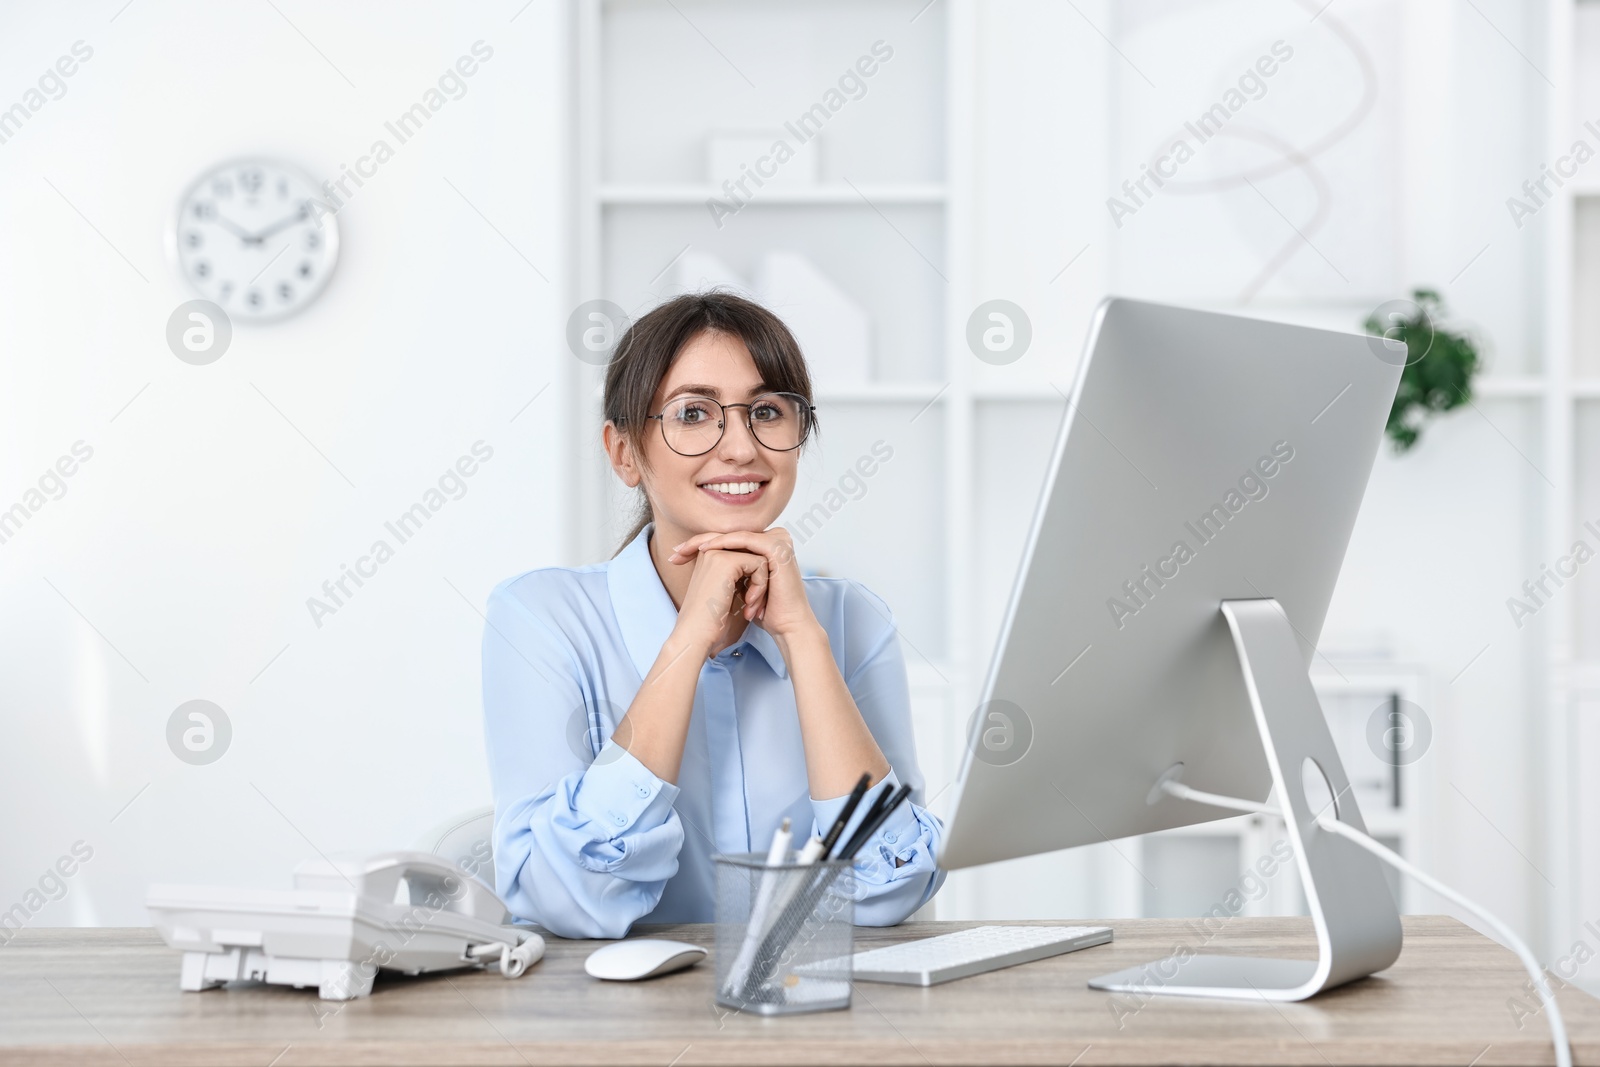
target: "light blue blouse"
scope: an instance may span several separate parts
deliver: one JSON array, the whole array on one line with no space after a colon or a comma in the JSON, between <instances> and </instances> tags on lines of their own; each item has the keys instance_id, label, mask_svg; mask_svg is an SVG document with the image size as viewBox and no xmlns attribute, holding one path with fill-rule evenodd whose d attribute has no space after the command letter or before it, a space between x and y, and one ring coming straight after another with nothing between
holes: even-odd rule
<instances>
[{"instance_id":1,"label":"light blue blouse","mask_svg":"<svg viewBox=\"0 0 1600 1067\"><path fill-rule=\"evenodd\" d=\"M495 801L493 843L497 890L515 916L564 937L621 938L634 922L709 922L714 920L713 853L765 852L782 818L790 817L796 845L830 827L847 798L811 799L793 688L772 635L751 624L739 642L706 661L700 673L678 783L667 783L610 739L676 622L678 614L650 559L647 526L616 558L586 567L535 569L499 584L489 598L483 649L485 730ZM937 892L947 873L934 867L943 822L920 807L924 791L912 735L906 670L891 613L881 599L850 579L807 577L805 590L854 700L889 763L891 787L908 782L912 793L857 854L855 923L883 927L900 922ZM867 806L863 803L845 832L848 837Z\"/></svg>"}]
</instances>

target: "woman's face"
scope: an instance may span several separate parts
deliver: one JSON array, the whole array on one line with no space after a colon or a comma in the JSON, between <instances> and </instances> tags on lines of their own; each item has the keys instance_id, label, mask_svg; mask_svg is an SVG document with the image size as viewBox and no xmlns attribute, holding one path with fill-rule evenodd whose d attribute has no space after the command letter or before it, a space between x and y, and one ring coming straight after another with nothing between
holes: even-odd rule
<instances>
[{"instance_id":1,"label":"woman's face","mask_svg":"<svg viewBox=\"0 0 1600 1067\"><path fill-rule=\"evenodd\" d=\"M795 488L800 449L777 451L764 447L750 432L744 407L728 411L721 440L702 456L684 456L668 447L658 419L645 432L645 465L619 471L631 486L642 480L657 526L672 537L708 532L763 531L772 525L788 503ZM693 395L711 398L725 404L743 404L772 388L764 382L746 346L737 336L705 330L684 346L658 387L650 411L661 413L675 396Z\"/></svg>"}]
</instances>

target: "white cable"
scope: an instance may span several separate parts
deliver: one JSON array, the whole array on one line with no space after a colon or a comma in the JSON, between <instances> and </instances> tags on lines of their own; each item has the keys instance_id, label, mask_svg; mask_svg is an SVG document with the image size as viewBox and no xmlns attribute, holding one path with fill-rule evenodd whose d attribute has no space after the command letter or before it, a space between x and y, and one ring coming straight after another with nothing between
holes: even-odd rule
<instances>
[{"instance_id":1,"label":"white cable","mask_svg":"<svg viewBox=\"0 0 1600 1067\"><path fill-rule=\"evenodd\" d=\"M1280 814L1278 807L1196 790L1173 779L1162 783L1162 790L1176 798L1244 812L1266 814L1276 816Z\"/></svg>"},{"instance_id":2,"label":"white cable","mask_svg":"<svg viewBox=\"0 0 1600 1067\"><path fill-rule=\"evenodd\" d=\"M502 974L509 978L520 977L531 965L544 957L546 944L544 937L530 931L521 931L518 935L521 943L513 948L510 955L512 963L508 965L504 956L501 961Z\"/></svg>"},{"instance_id":3,"label":"white cable","mask_svg":"<svg viewBox=\"0 0 1600 1067\"><path fill-rule=\"evenodd\" d=\"M1545 979L1543 970L1532 952L1512 930L1486 910L1414 866L1392 851L1360 831L1340 821L1333 814L1318 817L1317 825L1358 845L1439 894L1476 915L1496 932L1518 956L1532 978L1547 1013L1558 1067L1572 1067L1571 1051L1563 1018L1556 1000Z\"/></svg>"},{"instance_id":4,"label":"white cable","mask_svg":"<svg viewBox=\"0 0 1600 1067\"><path fill-rule=\"evenodd\" d=\"M498 957L501 974L508 979L515 979L524 974L529 966L543 957L545 946L545 940L533 932L516 931L514 935L516 943L488 942L468 947L468 956L486 963Z\"/></svg>"},{"instance_id":5,"label":"white cable","mask_svg":"<svg viewBox=\"0 0 1600 1067\"><path fill-rule=\"evenodd\" d=\"M1315 817L1316 825L1361 847L1450 901L1479 917L1513 950L1529 973L1546 1011L1556 1054L1557 1067L1572 1067L1571 1052L1563 1017L1536 958L1520 937L1488 911L1427 874L1369 836L1339 820L1334 813L1326 813ZM1196 790L1175 781L1162 782L1162 790L1177 798L1233 810L1282 816L1281 810L1273 806Z\"/></svg>"}]
</instances>

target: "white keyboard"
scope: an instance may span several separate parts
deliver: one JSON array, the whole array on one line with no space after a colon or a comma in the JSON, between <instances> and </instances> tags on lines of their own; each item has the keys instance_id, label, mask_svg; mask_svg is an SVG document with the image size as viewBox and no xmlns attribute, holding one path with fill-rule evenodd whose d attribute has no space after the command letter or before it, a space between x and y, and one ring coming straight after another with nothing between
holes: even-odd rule
<instances>
[{"instance_id":1,"label":"white keyboard","mask_svg":"<svg viewBox=\"0 0 1600 1067\"><path fill-rule=\"evenodd\" d=\"M1005 926L988 925L857 953L853 957L853 979L927 986L1110 942L1113 935L1110 927L1066 926Z\"/></svg>"}]
</instances>

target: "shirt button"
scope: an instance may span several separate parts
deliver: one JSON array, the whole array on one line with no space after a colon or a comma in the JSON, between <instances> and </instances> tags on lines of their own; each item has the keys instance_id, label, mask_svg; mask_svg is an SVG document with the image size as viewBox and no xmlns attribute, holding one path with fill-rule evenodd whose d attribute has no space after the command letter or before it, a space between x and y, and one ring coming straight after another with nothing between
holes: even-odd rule
<instances>
[{"instance_id":1,"label":"shirt button","mask_svg":"<svg viewBox=\"0 0 1600 1067\"><path fill-rule=\"evenodd\" d=\"M742 650L734 650L731 654L732 656L737 657L742 656Z\"/></svg>"},{"instance_id":2,"label":"shirt button","mask_svg":"<svg viewBox=\"0 0 1600 1067\"><path fill-rule=\"evenodd\" d=\"M626 817L622 814L618 813L614 813L613 818L616 825L620 826L624 826L627 821Z\"/></svg>"},{"instance_id":3,"label":"shirt button","mask_svg":"<svg viewBox=\"0 0 1600 1067\"><path fill-rule=\"evenodd\" d=\"M647 785L641 784L637 786L637 792L640 797L647 797L651 795L651 788Z\"/></svg>"},{"instance_id":4,"label":"shirt button","mask_svg":"<svg viewBox=\"0 0 1600 1067\"><path fill-rule=\"evenodd\" d=\"M885 840L890 843L895 843L897 839L896 833L888 832L884 836Z\"/></svg>"}]
</instances>

